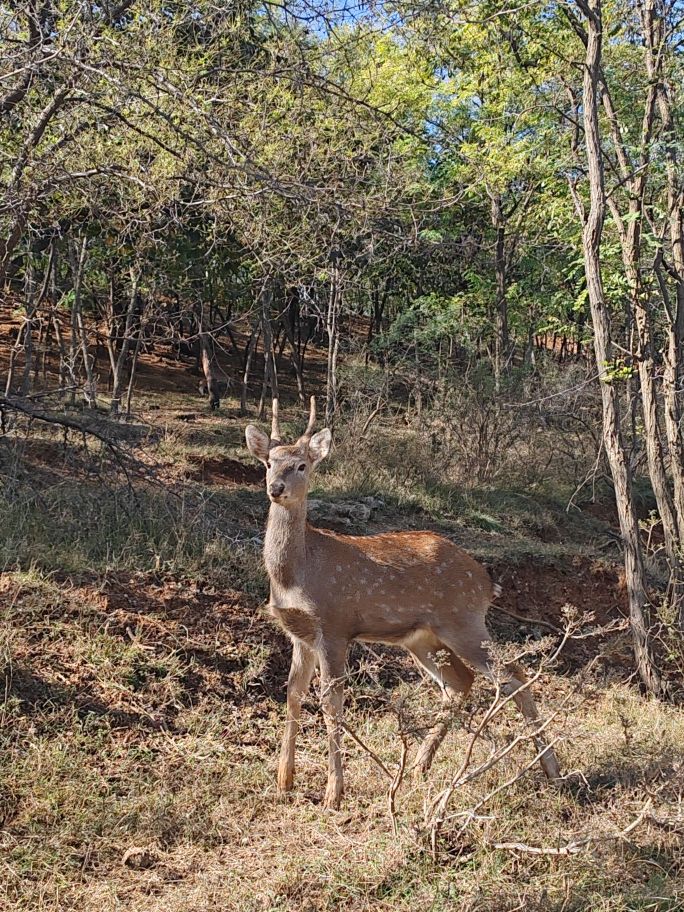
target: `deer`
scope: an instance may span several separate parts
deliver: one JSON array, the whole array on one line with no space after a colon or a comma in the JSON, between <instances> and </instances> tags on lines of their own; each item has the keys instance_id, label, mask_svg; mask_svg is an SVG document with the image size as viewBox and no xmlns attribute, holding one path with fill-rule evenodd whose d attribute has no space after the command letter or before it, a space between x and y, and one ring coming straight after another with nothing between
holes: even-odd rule
<instances>
[{"instance_id":1,"label":"deer","mask_svg":"<svg viewBox=\"0 0 684 912\"><path fill-rule=\"evenodd\" d=\"M506 666L506 680L500 682L488 646L492 641L484 620L488 608L499 592L482 565L446 537L431 531L401 531L352 536L314 527L307 523L307 498L313 472L331 451L332 435L327 427L315 433L316 399L311 397L308 425L295 443L284 444L280 430L278 399L273 399L270 437L251 423L245 430L247 449L266 467L266 490L270 504L262 554L270 583L268 611L292 641L292 658L287 684L287 715L278 766L277 784L279 793L293 789L296 741L300 726L301 708L317 665L319 669L322 707L328 735L328 777L323 806L338 810L344 791L342 759L343 685L347 652L353 641L401 646L438 686L446 703L466 699L477 671L500 684L502 693L510 697L532 725L540 718L524 672L516 665ZM415 767L426 774L447 729L443 723L430 730L418 750ZM534 738L544 773L552 781L561 779L560 769L552 747L544 744L537 728Z\"/></svg>"}]
</instances>

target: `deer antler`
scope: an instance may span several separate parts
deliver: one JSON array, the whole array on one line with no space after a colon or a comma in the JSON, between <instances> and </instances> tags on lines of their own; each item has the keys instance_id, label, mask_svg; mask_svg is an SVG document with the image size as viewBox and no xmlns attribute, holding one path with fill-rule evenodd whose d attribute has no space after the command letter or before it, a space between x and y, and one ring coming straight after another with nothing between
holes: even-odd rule
<instances>
[{"instance_id":1,"label":"deer antler","mask_svg":"<svg viewBox=\"0 0 684 912\"><path fill-rule=\"evenodd\" d=\"M316 420L316 409L315 396L312 395L310 399L310 413L308 423L306 428L300 439L305 441L310 439L313 433Z\"/></svg>"},{"instance_id":2,"label":"deer antler","mask_svg":"<svg viewBox=\"0 0 684 912\"><path fill-rule=\"evenodd\" d=\"M275 397L272 401L272 422L270 440L270 447L278 446L281 442L281 433L279 423L279 406L278 399Z\"/></svg>"}]
</instances>

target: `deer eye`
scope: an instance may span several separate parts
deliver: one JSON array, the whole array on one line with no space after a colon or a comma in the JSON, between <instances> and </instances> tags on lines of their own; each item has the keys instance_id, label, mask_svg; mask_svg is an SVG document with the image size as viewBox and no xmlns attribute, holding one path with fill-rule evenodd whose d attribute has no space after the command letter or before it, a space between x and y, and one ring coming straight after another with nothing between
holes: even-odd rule
<instances>
[{"instance_id":1,"label":"deer eye","mask_svg":"<svg viewBox=\"0 0 684 912\"><path fill-rule=\"evenodd\" d=\"M302 472L305 471L306 467L306 464L303 463L299 465L298 470L298 471Z\"/></svg>"}]
</instances>

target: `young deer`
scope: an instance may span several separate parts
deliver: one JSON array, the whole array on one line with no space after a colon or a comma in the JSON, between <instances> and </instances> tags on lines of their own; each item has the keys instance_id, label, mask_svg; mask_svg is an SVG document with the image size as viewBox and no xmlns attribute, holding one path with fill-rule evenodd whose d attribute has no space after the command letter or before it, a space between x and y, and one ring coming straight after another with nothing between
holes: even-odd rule
<instances>
[{"instance_id":1,"label":"young deer","mask_svg":"<svg viewBox=\"0 0 684 912\"><path fill-rule=\"evenodd\" d=\"M295 741L298 733L302 699L308 690L316 664L320 668L321 696L329 738L329 770L325 806L337 809L343 792L341 750L343 687L346 654L351 641L376 642L403 646L439 685L446 700L468 695L474 676L469 666L493 679L493 669L486 646L490 641L484 617L495 590L485 569L446 538L431 532L399 532L362 536L342 535L307 525L307 496L312 471L328 455L332 440L329 428L314 434L315 401L312 396L309 422L304 433L294 445L283 445L278 420L278 402L274 399L271 438L251 424L245 429L248 451L266 465L266 487L271 502L264 544L264 558L271 585L269 609L294 643L287 690L287 721L279 761L278 788L285 792L293 786ZM537 710L520 668L510 666L504 692L513 695L520 710L532 723L538 720ZM438 725L421 746L416 764L427 771L447 728ZM551 780L561 776L553 751L549 746L541 756L542 769Z\"/></svg>"}]
</instances>

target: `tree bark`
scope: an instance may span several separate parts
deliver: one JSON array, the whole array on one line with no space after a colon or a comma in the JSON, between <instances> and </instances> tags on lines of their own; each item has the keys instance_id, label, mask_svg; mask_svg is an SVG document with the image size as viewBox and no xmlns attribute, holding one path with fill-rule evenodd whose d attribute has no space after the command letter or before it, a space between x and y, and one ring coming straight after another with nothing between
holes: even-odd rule
<instances>
[{"instance_id":1,"label":"tree bark","mask_svg":"<svg viewBox=\"0 0 684 912\"><path fill-rule=\"evenodd\" d=\"M641 680L649 692L662 696L665 692L664 684L656 666L652 650L647 619L648 605L642 552L637 518L633 498L631 473L626 459L620 424L620 412L617 386L604 373L613 360L610 320L602 282L600 255L602 235L605 219L606 202L598 108L599 83L602 49L602 17L601 0L577 0L577 5L586 19L587 39L583 83L583 119L589 177L590 203L583 225L582 240L585 270L594 334L594 348L597 368L602 376L601 388L603 421L603 438L613 480L624 551L625 574L629 601L630 620L636 664Z\"/></svg>"},{"instance_id":2,"label":"tree bark","mask_svg":"<svg viewBox=\"0 0 684 912\"><path fill-rule=\"evenodd\" d=\"M684 185L679 160L679 139L672 112L670 93L663 76L666 10L661 0L645 0L640 6L646 52L647 73L654 92L663 132L667 198L667 228L670 242L672 262L668 271L675 284L674 303L669 293L664 273L664 258L662 250L658 251L654 265L657 279L661 291L666 319L667 336L664 354L663 384L665 424L674 494L673 501L678 531L680 554L684 543L684 442L681 429L682 415L678 395L684 375L682 368L684 333ZM684 598L679 599L678 623L680 631L684 632Z\"/></svg>"},{"instance_id":3,"label":"tree bark","mask_svg":"<svg viewBox=\"0 0 684 912\"><path fill-rule=\"evenodd\" d=\"M494 320L494 373L496 390L500 387L501 376L507 359L509 344L507 302L507 278L505 242L505 232L506 228L501 196L499 192L494 192L490 194L491 204L491 222L496 232L495 251L495 268L496 290Z\"/></svg>"},{"instance_id":4,"label":"tree bark","mask_svg":"<svg viewBox=\"0 0 684 912\"><path fill-rule=\"evenodd\" d=\"M305 404L306 400L304 385L303 366L296 340L295 327L298 320L298 314L299 310L298 301L298 294L295 288L288 296L288 303L286 311L282 318L282 322L285 336L289 345L291 354L290 357L297 384L298 396L300 403Z\"/></svg>"},{"instance_id":5,"label":"tree bark","mask_svg":"<svg viewBox=\"0 0 684 912\"><path fill-rule=\"evenodd\" d=\"M245 415L247 408L247 398L250 372L252 363L257 347L261 331L260 322L253 326L245 354L243 375L241 388L240 409L241 415Z\"/></svg>"},{"instance_id":6,"label":"tree bark","mask_svg":"<svg viewBox=\"0 0 684 912\"><path fill-rule=\"evenodd\" d=\"M330 427L334 424L334 420L337 409L337 363L339 348L340 275L340 268L339 264L340 252L336 249L331 252L331 261L330 284L326 323L328 345L327 356L326 389L326 424Z\"/></svg>"},{"instance_id":7,"label":"tree bark","mask_svg":"<svg viewBox=\"0 0 684 912\"><path fill-rule=\"evenodd\" d=\"M110 351L110 359L113 370L113 382L110 414L117 416L120 411L120 404L124 378L124 374L131 342L132 325L136 314L138 304L139 272L135 267L131 267L130 273L131 277L131 289L126 314L122 339L118 357L114 357L113 340L110 333L109 345Z\"/></svg>"},{"instance_id":8,"label":"tree bark","mask_svg":"<svg viewBox=\"0 0 684 912\"><path fill-rule=\"evenodd\" d=\"M262 326L264 357L264 375L259 406L259 416L263 417L265 407L267 390L270 386L272 398L279 399L278 381L273 338L272 323L273 281L268 277L261 292L262 314Z\"/></svg>"},{"instance_id":9,"label":"tree bark","mask_svg":"<svg viewBox=\"0 0 684 912\"><path fill-rule=\"evenodd\" d=\"M88 348L87 333L83 318L82 307L82 281L85 265L87 249L87 240L84 236L75 250L70 247L69 251L73 281L74 298L73 303L73 312L75 319L75 327L86 376L86 382L84 388L84 398L88 408L95 408L97 404L96 382L93 372L92 363Z\"/></svg>"},{"instance_id":10,"label":"tree bark","mask_svg":"<svg viewBox=\"0 0 684 912\"><path fill-rule=\"evenodd\" d=\"M638 161L633 163L623 138L624 133L614 106L609 88L603 76L601 97L610 127L614 147L617 153L618 169L628 195L626 220L622 217L615 195L611 195L609 203L620 238L622 257L629 288L629 318L636 326L638 345L637 360L644 424L644 437L649 475L662 524L665 549L671 577L673 600L679 613L682 596L682 576L681 543L676 512L666 471L665 452L661 436L658 399L655 377L656 369L654 353L652 304L643 289L641 237L644 214L644 201L650 162L650 151L653 133L656 101L656 81L651 79L644 107ZM649 33L653 26L651 0L642 11L642 22L645 44L649 43Z\"/></svg>"}]
</instances>

